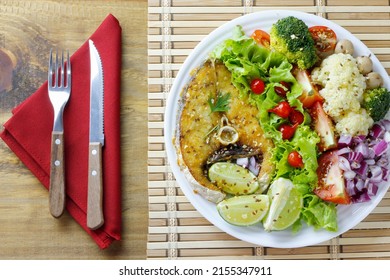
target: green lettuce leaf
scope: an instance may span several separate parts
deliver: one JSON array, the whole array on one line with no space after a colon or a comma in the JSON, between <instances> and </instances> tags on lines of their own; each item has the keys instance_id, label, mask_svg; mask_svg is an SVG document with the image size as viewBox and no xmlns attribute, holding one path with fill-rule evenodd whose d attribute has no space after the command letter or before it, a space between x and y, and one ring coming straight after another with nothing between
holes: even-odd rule
<instances>
[{"instance_id":1,"label":"green lettuce leaf","mask_svg":"<svg viewBox=\"0 0 390 280\"><path fill-rule=\"evenodd\" d=\"M258 45L255 40L246 36L241 26L236 26L233 32L233 37L224 41L223 43L216 47L210 55L211 58L222 60L232 74L232 82L240 91L242 93L251 94L250 81L254 78L262 78L266 83L270 82L275 83L282 81L297 83L295 79L291 73L292 65L288 62L284 56L279 53L271 51Z\"/></svg>"},{"instance_id":2,"label":"green lettuce leaf","mask_svg":"<svg viewBox=\"0 0 390 280\"><path fill-rule=\"evenodd\" d=\"M334 232L338 230L337 221L337 212L336 205L332 203L327 203L323 201L317 196L313 194L308 194L304 196L304 206L301 215L302 219L309 225L314 227L316 229L325 229L329 231L334 231Z\"/></svg>"}]
</instances>

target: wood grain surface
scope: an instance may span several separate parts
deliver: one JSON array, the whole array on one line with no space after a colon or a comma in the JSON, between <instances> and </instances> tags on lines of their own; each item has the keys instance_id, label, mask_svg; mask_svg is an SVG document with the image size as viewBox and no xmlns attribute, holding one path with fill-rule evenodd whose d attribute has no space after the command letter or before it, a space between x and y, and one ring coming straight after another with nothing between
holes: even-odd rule
<instances>
[{"instance_id":1,"label":"wood grain surface","mask_svg":"<svg viewBox=\"0 0 390 280\"><path fill-rule=\"evenodd\" d=\"M51 148L50 171L49 200L49 208L51 213L53 217L58 218L62 215L65 209L66 199L66 192L65 188L66 184L65 179L65 173L64 150L64 135L63 131L59 132L53 130L51 140Z\"/></svg>"},{"instance_id":2,"label":"wood grain surface","mask_svg":"<svg viewBox=\"0 0 390 280\"><path fill-rule=\"evenodd\" d=\"M122 81L121 104L121 128L123 223L122 241L116 242L105 250L101 250L84 230L65 212L61 219L54 219L50 214L48 207L48 192L6 145L0 140L0 259L145 259L148 215L147 186L147 68L147 0L107 1L54 1L34 0L28 1L0 0L0 123L3 124L11 115L11 109L30 95L46 80L49 48L69 49L71 53L77 50L96 29L109 13L117 17L122 27Z\"/></svg>"}]
</instances>

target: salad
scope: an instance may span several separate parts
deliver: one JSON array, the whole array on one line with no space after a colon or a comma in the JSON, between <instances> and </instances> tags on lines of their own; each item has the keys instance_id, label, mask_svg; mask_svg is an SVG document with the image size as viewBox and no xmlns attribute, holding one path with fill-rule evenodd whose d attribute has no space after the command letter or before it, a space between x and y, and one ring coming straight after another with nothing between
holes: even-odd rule
<instances>
[{"instance_id":1,"label":"salad","mask_svg":"<svg viewBox=\"0 0 390 280\"><path fill-rule=\"evenodd\" d=\"M390 93L383 85L383 78L372 69L372 63L369 57L354 57L353 44L347 40L338 40L335 32L327 26L308 26L296 17L290 16L281 19L274 23L269 33L258 28L248 37L240 26L236 26L231 37L215 48L210 55L211 64L220 63L231 73L231 82L245 101L241 110L246 110L246 106L257 109L256 118L266 138L271 140L273 145L266 148L270 155L269 160L275 168L268 170L269 180L267 184L258 181L258 176L262 171L262 163L258 156L245 151L248 156L225 157L215 154L218 159L208 164L205 176L226 195L215 203L219 214L227 222L241 227L261 223L266 231L276 231L290 228L298 232L304 223L319 229L325 229L333 232L338 230L336 205L368 202L376 194L380 182L388 180L388 167L390 132L390 123L385 118L390 106ZM224 146L234 145L239 137L237 130L225 115L233 104L234 95L230 92L220 92L208 100L209 112L205 118L216 118L217 114L222 115L220 124L205 133L207 141L216 138Z\"/></svg>"}]
</instances>

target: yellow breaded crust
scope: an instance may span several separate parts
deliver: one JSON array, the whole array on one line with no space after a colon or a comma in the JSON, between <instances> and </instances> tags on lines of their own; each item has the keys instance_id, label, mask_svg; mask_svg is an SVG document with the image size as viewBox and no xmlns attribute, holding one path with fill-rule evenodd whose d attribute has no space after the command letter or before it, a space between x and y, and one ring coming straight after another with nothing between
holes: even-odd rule
<instances>
[{"instance_id":1,"label":"yellow breaded crust","mask_svg":"<svg viewBox=\"0 0 390 280\"><path fill-rule=\"evenodd\" d=\"M256 107L250 104L247 96L241 97L239 92L231 82L231 73L222 63L218 62L206 61L197 71L187 88L182 92L182 101L183 105L179 121L179 131L178 140L179 150L183 164L187 171L199 185L212 191L220 192L220 188L211 182L207 177L205 166L208 158L215 151L223 147L215 137L207 137L214 127L219 124L223 115L226 116L231 126L235 128L240 136L237 144L250 147L255 150L259 150L262 155L263 159L259 176L258 176L262 191L268 187L274 167L270 160L272 155L271 152L273 145L272 141L266 138L257 118L258 111ZM209 98L215 98L218 92L225 93L230 93L229 110L223 113L217 112L211 113L210 106L208 102ZM208 199L212 201L216 198L206 197Z\"/></svg>"},{"instance_id":2,"label":"yellow breaded crust","mask_svg":"<svg viewBox=\"0 0 390 280\"><path fill-rule=\"evenodd\" d=\"M211 138L208 144L206 141L207 135L220 120L220 114L210 114L210 107L208 103L209 98L215 96L217 89L215 69L209 60L198 70L194 78L190 83L183 97L185 104L182 111L180 121L180 148L184 164L188 167L191 174L198 183L208 188L215 190L219 190L219 188L210 182L204 174L204 166L209 155L214 151L220 148L220 144L215 138Z\"/></svg>"}]
</instances>

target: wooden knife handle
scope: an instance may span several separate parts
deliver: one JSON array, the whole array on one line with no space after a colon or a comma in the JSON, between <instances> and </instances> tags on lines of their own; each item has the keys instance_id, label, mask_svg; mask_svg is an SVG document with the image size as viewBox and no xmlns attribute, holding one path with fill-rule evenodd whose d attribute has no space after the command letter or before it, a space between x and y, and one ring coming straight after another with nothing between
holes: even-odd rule
<instances>
[{"instance_id":1,"label":"wooden knife handle","mask_svg":"<svg viewBox=\"0 0 390 280\"><path fill-rule=\"evenodd\" d=\"M64 137L63 132L59 132L53 131L51 141L51 151L50 174L49 199L50 212L53 217L58 218L63 214L65 207L65 173L64 150Z\"/></svg>"},{"instance_id":2,"label":"wooden knife handle","mask_svg":"<svg viewBox=\"0 0 390 280\"><path fill-rule=\"evenodd\" d=\"M102 162L102 147L101 143L98 142L94 143L90 143L89 146L88 186L87 217L87 224L88 228L94 230L98 228L103 225L104 221L103 210L102 203L103 205L103 185Z\"/></svg>"}]
</instances>

